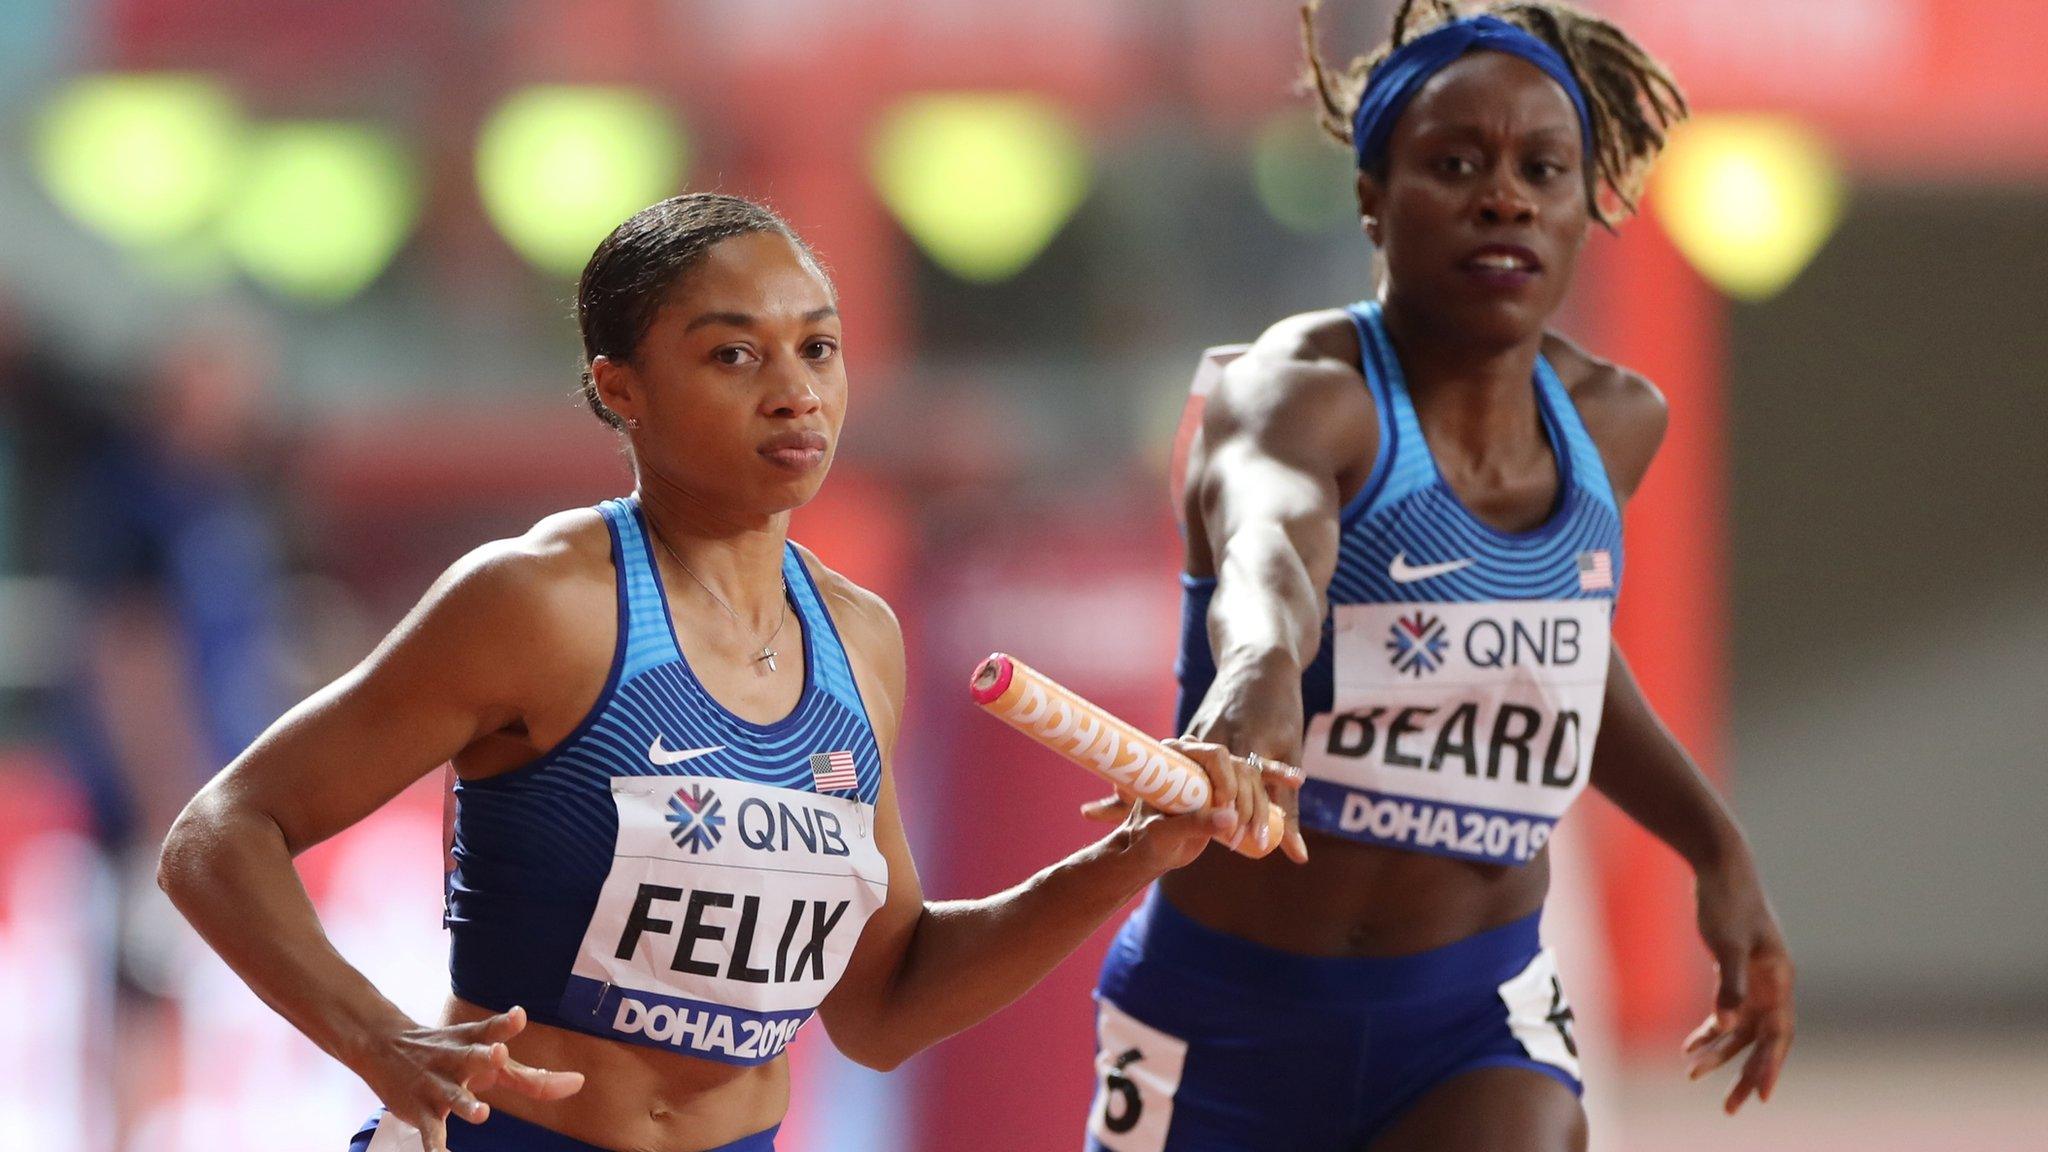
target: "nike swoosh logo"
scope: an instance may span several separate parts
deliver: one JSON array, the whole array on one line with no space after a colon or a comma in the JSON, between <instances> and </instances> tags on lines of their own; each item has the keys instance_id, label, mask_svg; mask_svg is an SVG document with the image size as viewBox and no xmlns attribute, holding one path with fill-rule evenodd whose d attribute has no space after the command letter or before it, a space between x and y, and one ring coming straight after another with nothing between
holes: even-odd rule
<instances>
[{"instance_id":1,"label":"nike swoosh logo","mask_svg":"<svg viewBox=\"0 0 2048 1152\"><path fill-rule=\"evenodd\" d=\"M1397 583L1409 583L1444 575L1461 570L1475 563L1474 559L1468 558L1416 566L1408 565L1403 552L1397 552L1388 569L1390 577Z\"/></svg>"},{"instance_id":2,"label":"nike swoosh logo","mask_svg":"<svg viewBox=\"0 0 2048 1152\"><path fill-rule=\"evenodd\" d=\"M647 755L650 762L658 766L668 766L724 750L723 746L672 751L664 748L662 736L658 733L648 748Z\"/></svg>"}]
</instances>

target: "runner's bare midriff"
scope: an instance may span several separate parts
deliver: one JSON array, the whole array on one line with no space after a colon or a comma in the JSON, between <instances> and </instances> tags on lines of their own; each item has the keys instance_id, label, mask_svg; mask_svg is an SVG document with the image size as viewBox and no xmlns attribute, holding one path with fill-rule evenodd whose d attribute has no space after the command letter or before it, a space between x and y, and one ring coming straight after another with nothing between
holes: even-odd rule
<instances>
[{"instance_id":1,"label":"runner's bare midriff","mask_svg":"<svg viewBox=\"0 0 2048 1152\"><path fill-rule=\"evenodd\" d=\"M1276 854L1259 861L1215 851L1160 880L1161 892L1177 909L1209 928L1287 952L1324 956L1394 956L1434 949L1528 916L1542 907L1549 881L1548 849L1520 866L1485 864L1361 843L1308 831L1311 865L1299 868Z\"/></svg>"},{"instance_id":2,"label":"runner's bare midriff","mask_svg":"<svg viewBox=\"0 0 2048 1152\"><path fill-rule=\"evenodd\" d=\"M583 1073L586 1081L580 1092L559 1101L539 1102L503 1088L477 1093L491 1107L590 1144L625 1152L701 1152L777 1125L787 1109L790 1089L786 1058L746 1068L532 1023L508 1044L513 1059L530 1066ZM443 1023L473 1021L493 1015L489 1010L451 996L443 1015Z\"/></svg>"}]
</instances>

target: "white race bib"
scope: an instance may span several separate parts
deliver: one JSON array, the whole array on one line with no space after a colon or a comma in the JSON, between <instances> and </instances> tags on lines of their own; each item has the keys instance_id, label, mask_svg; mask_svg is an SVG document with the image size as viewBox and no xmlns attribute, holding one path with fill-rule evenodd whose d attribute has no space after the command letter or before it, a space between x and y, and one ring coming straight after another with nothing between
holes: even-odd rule
<instances>
[{"instance_id":1,"label":"white race bib","mask_svg":"<svg viewBox=\"0 0 2048 1152\"><path fill-rule=\"evenodd\" d=\"M852 799L705 776L624 776L610 780L619 821L614 860L576 958L561 1011L595 1017L596 1030L622 1040L731 1063L756 1064L777 1056L842 975L865 923L886 898L888 867L873 838L874 808Z\"/></svg>"},{"instance_id":2,"label":"white race bib","mask_svg":"<svg viewBox=\"0 0 2048 1152\"><path fill-rule=\"evenodd\" d=\"M1091 1107L1088 1133L1111 1152L1157 1152L1164 1148L1187 1055L1188 1043L1141 1022L1098 993L1099 1010L1096 1067L1097 1091Z\"/></svg>"},{"instance_id":3,"label":"white race bib","mask_svg":"<svg viewBox=\"0 0 2048 1152\"><path fill-rule=\"evenodd\" d=\"M1604 699L1610 647L1610 600L1576 600L1336 605L1333 611L1333 710L1312 718L1304 738L1303 826L1355 839L1499 863L1525 863L1545 846L1553 826L1586 787Z\"/></svg>"}]
</instances>

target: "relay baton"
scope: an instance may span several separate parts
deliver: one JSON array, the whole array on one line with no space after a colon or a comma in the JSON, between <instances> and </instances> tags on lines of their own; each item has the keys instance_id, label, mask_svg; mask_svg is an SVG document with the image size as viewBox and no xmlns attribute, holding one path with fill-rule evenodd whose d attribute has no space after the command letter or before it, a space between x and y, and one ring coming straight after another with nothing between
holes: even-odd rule
<instances>
[{"instance_id":1,"label":"relay baton","mask_svg":"<svg viewBox=\"0 0 2048 1152\"><path fill-rule=\"evenodd\" d=\"M1184 814L1206 808L1212 795L1208 778L1202 766L1040 672L1004 653L995 653L978 665L969 683L975 702L1023 734L1168 814ZM1248 856L1264 856L1280 844L1285 818L1277 808L1270 810L1265 850L1258 849L1255 836L1245 836L1236 850Z\"/></svg>"}]
</instances>

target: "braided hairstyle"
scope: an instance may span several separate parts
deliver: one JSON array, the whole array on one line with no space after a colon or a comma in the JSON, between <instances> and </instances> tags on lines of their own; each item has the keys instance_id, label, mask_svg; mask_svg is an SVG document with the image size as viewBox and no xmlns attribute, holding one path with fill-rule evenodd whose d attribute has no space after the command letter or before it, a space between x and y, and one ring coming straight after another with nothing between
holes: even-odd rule
<instances>
[{"instance_id":1,"label":"braided hairstyle","mask_svg":"<svg viewBox=\"0 0 2048 1152\"><path fill-rule=\"evenodd\" d=\"M621 224L596 247L579 280L575 310L585 354L579 392L597 417L616 430L624 424L599 398L590 366L599 355L617 362L630 362L664 302L712 247L727 238L769 231L787 238L822 278L826 275L814 252L783 218L767 207L740 197L710 193L687 193L650 205Z\"/></svg>"},{"instance_id":2,"label":"braided hairstyle","mask_svg":"<svg viewBox=\"0 0 2048 1152\"><path fill-rule=\"evenodd\" d=\"M1546 42L1564 58L1585 94L1594 152L1585 165L1585 180L1591 217L1610 231L1634 211L1649 169L1665 143L1667 130L1689 115L1686 99L1668 69L1613 23L1554 0L1496 0L1478 11L1516 25ZM1300 11L1306 63L1302 86L1316 97L1319 124L1340 143L1352 145L1352 119L1372 73L1392 51L1417 36L1463 16L1454 0L1400 0L1388 42L1337 72L1323 62L1314 20L1323 0L1306 0Z\"/></svg>"}]
</instances>

